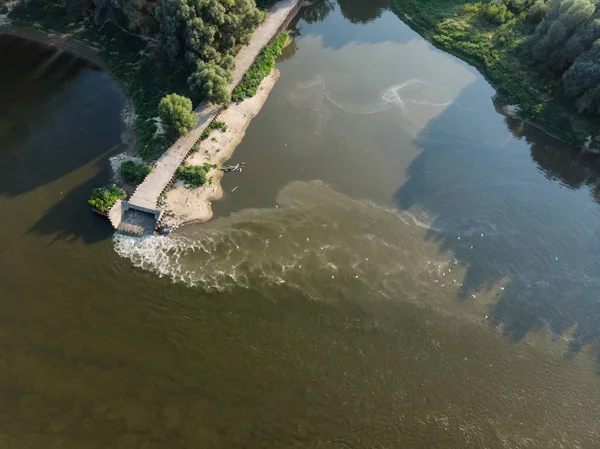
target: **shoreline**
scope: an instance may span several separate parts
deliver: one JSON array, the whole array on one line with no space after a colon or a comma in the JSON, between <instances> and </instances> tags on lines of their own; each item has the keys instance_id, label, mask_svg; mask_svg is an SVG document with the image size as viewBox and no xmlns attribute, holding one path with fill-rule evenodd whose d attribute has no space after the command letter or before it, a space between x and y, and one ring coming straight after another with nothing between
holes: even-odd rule
<instances>
[{"instance_id":1,"label":"shoreline","mask_svg":"<svg viewBox=\"0 0 600 449\"><path fill-rule=\"evenodd\" d=\"M574 113L573 108L563 104L554 98L547 102L540 95L536 102L555 107L551 115L535 114L526 118L522 115L530 115L511 110L518 101L520 106L531 107L532 99L517 100L514 92L501 94L502 88L508 89L509 83L504 79L502 73L518 73L525 78L530 72L524 69L519 61L518 70L506 68L511 61L505 63L506 67L502 66L501 74L496 73L496 67L489 66L481 52L474 47L472 52L466 51L459 46L455 45L451 34L439 29L438 24L446 22L459 23L463 18L457 14L457 7L447 8L444 1L434 10L423 8L415 1L405 3L394 0L390 0L389 10L398 17L401 21L435 48L473 67L495 91L492 100L494 106L499 113L507 117L519 120L543 132L548 136L575 149L597 154L595 148L589 148L592 140L598 141L599 134L598 121L581 113ZM466 33L459 42L472 44L474 35ZM568 127L556 126L556 118ZM525 84L530 92L535 84ZM491 32L489 27L482 32ZM536 83L540 80L535 78Z\"/></svg>"},{"instance_id":2,"label":"shoreline","mask_svg":"<svg viewBox=\"0 0 600 449\"><path fill-rule=\"evenodd\" d=\"M233 103L218 116L218 120L224 122L227 126L227 131L214 130L208 138L200 143L199 151L193 153L185 160L183 164L202 165L206 163L220 165L228 160L245 136L246 131L252 120L261 110L280 75L279 71L274 68L268 76L263 79L256 94L238 104ZM184 186L182 181L176 181L166 193L166 201L159 207L163 212L163 217L160 224L161 228L174 229L182 225L205 222L214 217L211 205L212 201L221 199L224 193L220 183L223 174L221 170L212 168L208 174L209 181L204 185L195 189L188 189Z\"/></svg>"},{"instance_id":3,"label":"shoreline","mask_svg":"<svg viewBox=\"0 0 600 449\"><path fill-rule=\"evenodd\" d=\"M64 51L85 60L101 69L118 82L120 88L123 88L122 84L117 80L111 72L107 64L99 54L101 50L68 34L48 32L37 28L26 26L19 26L11 24L0 25L0 36L5 35L17 37L32 41Z\"/></svg>"}]
</instances>

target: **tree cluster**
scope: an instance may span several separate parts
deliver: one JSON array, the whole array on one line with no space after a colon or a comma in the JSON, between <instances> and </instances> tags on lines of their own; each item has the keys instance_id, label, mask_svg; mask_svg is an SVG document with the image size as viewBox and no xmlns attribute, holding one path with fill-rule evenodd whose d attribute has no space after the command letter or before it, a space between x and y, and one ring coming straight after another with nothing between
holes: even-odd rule
<instances>
[{"instance_id":1,"label":"tree cluster","mask_svg":"<svg viewBox=\"0 0 600 449\"><path fill-rule=\"evenodd\" d=\"M101 26L110 22L126 31L156 44L166 59L177 68L189 74L188 84L192 90L216 102L226 103L230 100L226 87L231 78L234 61L233 57L240 45L247 43L253 31L264 18L264 12L258 9L254 0L60 0L74 14L92 16L97 25Z\"/></svg>"},{"instance_id":2,"label":"tree cluster","mask_svg":"<svg viewBox=\"0 0 600 449\"><path fill-rule=\"evenodd\" d=\"M543 69L562 77L563 86L566 94L574 100L578 110L596 113L600 113L600 0L550 0L544 19L538 24L528 43L527 50L527 55Z\"/></svg>"}]
</instances>

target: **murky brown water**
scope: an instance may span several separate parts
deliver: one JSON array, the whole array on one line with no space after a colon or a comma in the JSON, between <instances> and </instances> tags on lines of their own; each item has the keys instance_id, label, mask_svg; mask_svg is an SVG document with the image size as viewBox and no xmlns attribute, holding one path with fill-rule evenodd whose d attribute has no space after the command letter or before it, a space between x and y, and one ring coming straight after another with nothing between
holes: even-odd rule
<instances>
[{"instance_id":1,"label":"murky brown water","mask_svg":"<svg viewBox=\"0 0 600 449\"><path fill-rule=\"evenodd\" d=\"M322 2L304 11L296 26L301 33L278 66L282 74L264 109L252 124L233 161L247 161L245 172L225 177L226 200L214 204L218 217L208 224L187 227L167 238L113 239L109 226L86 209L85 201L92 187L109 181L108 156L122 151L120 113L125 99L110 78L80 61L13 38L0 37L0 83L0 293L0 448L554 448L596 448L600 439L599 381L596 344L600 330L598 237L597 162L495 113L490 100L493 91L475 70L428 45L393 15L369 1Z\"/></svg>"}]
</instances>

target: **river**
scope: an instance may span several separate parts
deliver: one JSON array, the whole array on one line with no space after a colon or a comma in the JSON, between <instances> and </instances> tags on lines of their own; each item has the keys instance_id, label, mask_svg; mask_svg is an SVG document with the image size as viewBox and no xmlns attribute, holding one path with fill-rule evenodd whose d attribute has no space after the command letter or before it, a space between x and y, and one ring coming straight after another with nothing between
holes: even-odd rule
<instances>
[{"instance_id":1,"label":"river","mask_svg":"<svg viewBox=\"0 0 600 449\"><path fill-rule=\"evenodd\" d=\"M475 69L428 44L377 1L323 1L303 10L292 26L298 35L277 64L281 76L262 111L253 121L231 162L246 162L245 171L224 176L225 199L214 203L215 219L207 223L187 226L168 236L137 239L113 236L109 224L89 211L85 203L92 188L110 181L109 157L126 150L127 133L120 117L126 98L107 74L78 59L13 37L0 36L0 205L3 221L0 231L0 448L456 448L596 448L600 439L600 340L599 162L495 111L492 103L493 89Z\"/></svg>"}]
</instances>

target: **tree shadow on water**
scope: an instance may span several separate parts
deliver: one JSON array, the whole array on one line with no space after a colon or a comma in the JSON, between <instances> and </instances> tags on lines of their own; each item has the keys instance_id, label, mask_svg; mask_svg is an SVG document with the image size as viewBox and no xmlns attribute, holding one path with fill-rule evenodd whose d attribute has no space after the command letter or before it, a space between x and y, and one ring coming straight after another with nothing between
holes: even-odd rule
<instances>
[{"instance_id":1,"label":"tree shadow on water","mask_svg":"<svg viewBox=\"0 0 600 449\"><path fill-rule=\"evenodd\" d=\"M123 126L120 115L124 102L124 96L110 77L81 59L45 46L9 36L0 36L0 58L7 69L0 71L0 154L0 193L12 197L35 190L44 185L55 182L90 163L100 155L120 142L120 136Z\"/></svg>"},{"instance_id":2,"label":"tree shadow on water","mask_svg":"<svg viewBox=\"0 0 600 449\"><path fill-rule=\"evenodd\" d=\"M479 76L476 82L466 87L452 104L417 134L416 144L422 151L406 171L410 179L395 193L398 208L429 219L428 239L436 240L442 252L450 251L467 270L459 296L468 301L482 291L490 291L498 297L489 314L490 325L511 339L520 340L532 331L549 330L555 339L570 332L569 353L574 354L587 344L596 345L600 339L600 258L600 207L596 202L600 176L600 165L597 159L561 144L538 130L513 119L506 119L494 110L490 99L491 89Z\"/></svg>"},{"instance_id":3,"label":"tree shadow on water","mask_svg":"<svg viewBox=\"0 0 600 449\"><path fill-rule=\"evenodd\" d=\"M387 9L387 0L370 1L366 0L319 0L308 6L304 7L292 23L291 28L297 35L319 35L323 40L323 46L336 50L352 43L363 44L376 44L385 42L406 43L418 37L417 33L412 30L391 12L384 14Z\"/></svg>"},{"instance_id":4,"label":"tree shadow on water","mask_svg":"<svg viewBox=\"0 0 600 449\"><path fill-rule=\"evenodd\" d=\"M72 188L62 196L60 201L49 208L39 220L29 229L26 233L53 237L50 244L60 241L72 242L81 239L88 245L108 238L115 232L107 219L96 214L87 206L87 201L93 188L107 183L108 166L95 175L76 187Z\"/></svg>"}]
</instances>

